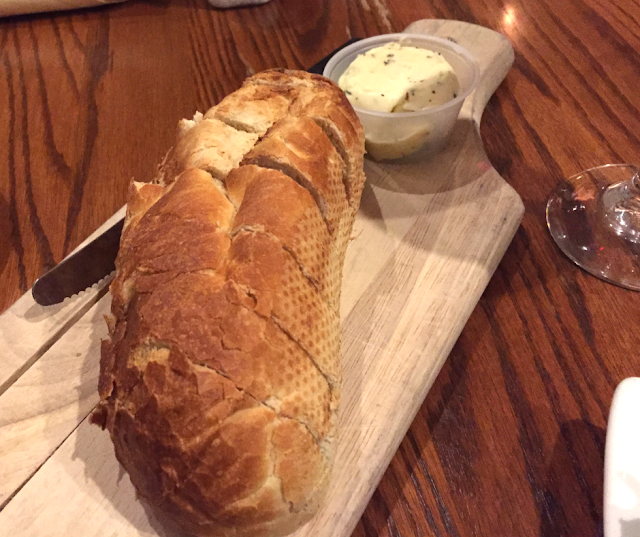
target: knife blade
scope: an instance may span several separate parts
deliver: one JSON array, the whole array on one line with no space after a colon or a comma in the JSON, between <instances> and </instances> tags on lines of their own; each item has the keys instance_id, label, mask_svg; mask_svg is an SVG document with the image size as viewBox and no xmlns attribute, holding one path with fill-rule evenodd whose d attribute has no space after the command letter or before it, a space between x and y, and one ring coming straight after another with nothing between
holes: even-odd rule
<instances>
[{"instance_id":1,"label":"knife blade","mask_svg":"<svg viewBox=\"0 0 640 537\"><path fill-rule=\"evenodd\" d=\"M66 298L85 290L101 280L115 270L115 261L119 247L120 237L125 219L121 219L95 239L38 278L32 288L32 294L35 301L39 304L45 306L53 305L61 302ZM309 73L322 74L325 66L333 55L348 45L359 40L361 38L352 38L333 51L308 70Z\"/></svg>"},{"instance_id":2,"label":"knife blade","mask_svg":"<svg viewBox=\"0 0 640 537\"><path fill-rule=\"evenodd\" d=\"M32 294L35 301L39 304L45 306L53 305L61 302L66 298L78 293L95 284L115 270L115 260L118 252L121 233L125 219L121 219L99 236L37 279L32 288Z\"/></svg>"}]
</instances>

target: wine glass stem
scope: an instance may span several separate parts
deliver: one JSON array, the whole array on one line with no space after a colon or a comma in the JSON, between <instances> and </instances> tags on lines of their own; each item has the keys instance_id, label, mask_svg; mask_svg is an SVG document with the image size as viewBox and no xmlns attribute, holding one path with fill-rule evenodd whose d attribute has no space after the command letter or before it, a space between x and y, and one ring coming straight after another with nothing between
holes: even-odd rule
<instances>
[{"instance_id":1,"label":"wine glass stem","mask_svg":"<svg viewBox=\"0 0 640 537\"><path fill-rule=\"evenodd\" d=\"M631 179L627 189L625 191L626 199L620 201L620 208L628 210L633 212L637 223L639 217L640 219L640 172L638 172Z\"/></svg>"},{"instance_id":2,"label":"wine glass stem","mask_svg":"<svg viewBox=\"0 0 640 537\"><path fill-rule=\"evenodd\" d=\"M605 214L611 228L620 236L634 243L640 242L640 171L627 181L611 185L603 193L602 198Z\"/></svg>"}]
</instances>

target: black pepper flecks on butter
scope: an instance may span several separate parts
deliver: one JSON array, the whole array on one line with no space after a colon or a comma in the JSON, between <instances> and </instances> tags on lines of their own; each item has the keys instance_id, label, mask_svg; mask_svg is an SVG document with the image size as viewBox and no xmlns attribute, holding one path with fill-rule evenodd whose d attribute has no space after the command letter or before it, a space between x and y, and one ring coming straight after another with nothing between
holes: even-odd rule
<instances>
[{"instance_id":1,"label":"black pepper flecks on butter","mask_svg":"<svg viewBox=\"0 0 640 537\"><path fill-rule=\"evenodd\" d=\"M402 45L396 41L370 50L357 57L339 79L339 85L353 105L366 109L385 112L394 112L413 111L444 104L457 96L460 88L458 80L451 66L440 53L416 47Z\"/></svg>"}]
</instances>

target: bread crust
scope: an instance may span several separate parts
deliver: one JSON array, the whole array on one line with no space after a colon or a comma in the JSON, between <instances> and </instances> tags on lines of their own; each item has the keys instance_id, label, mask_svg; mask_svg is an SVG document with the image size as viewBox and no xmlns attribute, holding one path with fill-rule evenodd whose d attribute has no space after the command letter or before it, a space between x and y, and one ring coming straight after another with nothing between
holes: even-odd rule
<instances>
[{"instance_id":1,"label":"bread crust","mask_svg":"<svg viewBox=\"0 0 640 537\"><path fill-rule=\"evenodd\" d=\"M329 483L336 441L336 418L341 386L339 296L344 255L365 179L361 167L365 141L356 116L336 85L321 77L297 71L273 70L250 77L239 90L202 115L180 122L177 141L160 166L154 184L132 183L113 284L109 339L103 342L98 386L101 400L92 419L110 431L117 457L142 498L168 523L197 536L272 537L289 534L310 519L318 509Z\"/></svg>"}]
</instances>

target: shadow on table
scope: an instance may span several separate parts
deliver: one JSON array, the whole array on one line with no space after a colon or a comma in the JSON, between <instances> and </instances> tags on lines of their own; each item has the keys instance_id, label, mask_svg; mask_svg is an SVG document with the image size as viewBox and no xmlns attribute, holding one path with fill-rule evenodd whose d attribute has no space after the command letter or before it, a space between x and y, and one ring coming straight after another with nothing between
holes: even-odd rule
<instances>
[{"instance_id":1,"label":"shadow on table","mask_svg":"<svg viewBox=\"0 0 640 537\"><path fill-rule=\"evenodd\" d=\"M640 519L636 519L632 520L620 520L621 529L620 534L621 537L636 537L640 536Z\"/></svg>"},{"instance_id":2,"label":"shadow on table","mask_svg":"<svg viewBox=\"0 0 640 537\"><path fill-rule=\"evenodd\" d=\"M458 119L455 125L449 141L436 153L425 150L400 159L376 161L367 156L365 160L365 171L370 182L383 189L407 194L424 195L446 192L460 188L475 180L489 169L490 165L484 152L482 140L474 122L467 119Z\"/></svg>"},{"instance_id":3,"label":"shadow on table","mask_svg":"<svg viewBox=\"0 0 640 537\"><path fill-rule=\"evenodd\" d=\"M538 510L540 514L540 537L603 535L603 526L602 522L604 450L606 434L606 430L584 420L572 420L562 424L550 462L547 466L546 477L538 504ZM624 528L622 535L628 537L640 535L633 531L640 528L640 521L630 521L628 526Z\"/></svg>"}]
</instances>

